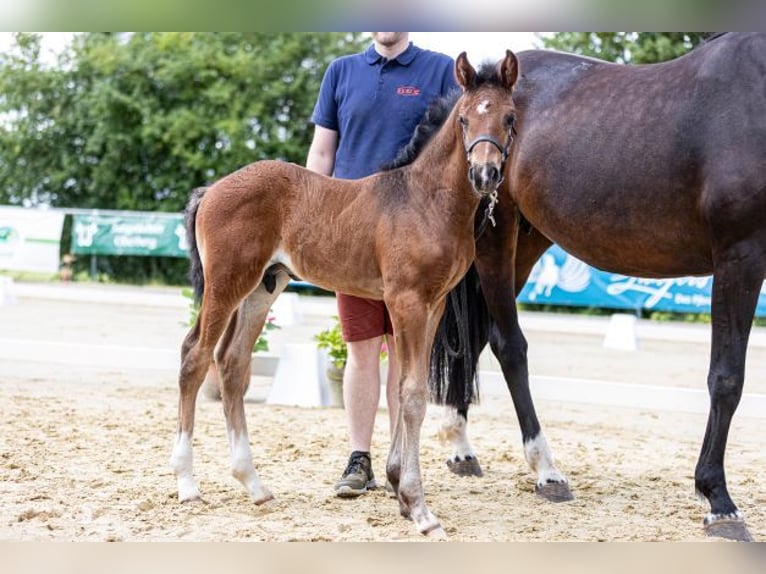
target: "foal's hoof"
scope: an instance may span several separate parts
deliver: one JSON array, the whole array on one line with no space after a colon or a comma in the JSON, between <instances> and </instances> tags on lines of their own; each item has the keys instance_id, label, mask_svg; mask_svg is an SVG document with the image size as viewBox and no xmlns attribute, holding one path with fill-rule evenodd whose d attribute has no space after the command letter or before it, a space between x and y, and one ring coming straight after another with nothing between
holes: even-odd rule
<instances>
[{"instance_id":1,"label":"foal's hoof","mask_svg":"<svg viewBox=\"0 0 766 574\"><path fill-rule=\"evenodd\" d=\"M431 540L438 541L444 541L448 540L447 534L439 523L436 523L421 533Z\"/></svg>"},{"instance_id":2,"label":"foal's hoof","mask_svg":"<svg viewBox=\"0 0 766 574\"><path fill-rule=\"evenodd\" d=\"M462 460L457 457L447 460L447 467L455 474L461 476L474 476L481 477L483 476L483 472L477 458L475 457L467 456Z\"/></svg>"},{"instance_id":3,"label":"foal's hoof","mask_svg":"<svg viewBox=\"0 0 766 574\"><path fill-rule=\"evenodd\" d=\"M574 497L566 482L549 482L542 485L537 484L535 489L537 496L551 502L565 502L573 500Z\"/></svg>"},{"instance_id":4,"label":"foal's hoof","mask_svg":"<svg viewBox=\"0 0 766 574\"><path fill-rule=\"evenodd\" d=\"M754 542L746 526L743 518L737 514L731 515L707 515L704 521L704 528L707 535L743 542Z\"/></svg>"},{"instance_id":5,"label":"foal's hoof","mask_svg":"<svg viewBox=\"0 0 766 574\"><path fill-rule=\"evenodd\" d=\"M265 488L263 493L256 497L252 497L252 501L256 506L260 506L269 502L275 499L274 495L268 490Z\"/></svg>"}]
</instances>

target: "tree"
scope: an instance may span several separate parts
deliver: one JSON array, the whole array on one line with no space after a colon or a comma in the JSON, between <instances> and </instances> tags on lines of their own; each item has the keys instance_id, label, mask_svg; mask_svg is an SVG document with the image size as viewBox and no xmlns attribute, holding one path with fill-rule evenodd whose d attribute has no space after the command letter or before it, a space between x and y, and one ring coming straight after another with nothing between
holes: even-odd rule
<instances>
[{"instance_id":1,"label":"tree","mask_svg":"<svg viewBox=\"0 0 766 574\"><path fill-rule=\"evenodd\" d=\"M325 68L333 58L360 50L369 42L357 33L81 33L52 67L42 61L40 35L17 33L15 46L0 56L0 204L178 212L183 209L190 191L255 160L269 158L304 163L313 129L309 121ZM102 270L121 280L143 281L153 278L182 283L188 262L148 257L98 259ZM80 258L77 269L88 268L89 258Z\"/></svg>"},{"instance_id":2,"label":"tree","mask_svg":"<svg viewBox=\"0 0 766 574\"><path fill-rule=\"evenodd\" d=\"M4 56L0 73L0 116L5 120L0 128L0 203L174 211L181 210L191 189L210 182L241 166L264 157L303 163L311 137L310 116L324 70L332 58L361 49L363 41L359 34L329 33L88 33L77 36L56 67L45 67L40 60L40 38L33 34L18 34L15 51Z\"/></svg>"},{"instance_id":3,"label":"tree","mask_svg":"<svg viewBox=\"0 0 766 574\"><path fill-rule=\"evenodd\" d=\"M686 53L710 36L710 33L686 32L670 32L666 33L650 32L562 32L543 38L544 47L571 52L615 62L639 64L660 62L678 57Z\"/></svg>"}]
</instances>

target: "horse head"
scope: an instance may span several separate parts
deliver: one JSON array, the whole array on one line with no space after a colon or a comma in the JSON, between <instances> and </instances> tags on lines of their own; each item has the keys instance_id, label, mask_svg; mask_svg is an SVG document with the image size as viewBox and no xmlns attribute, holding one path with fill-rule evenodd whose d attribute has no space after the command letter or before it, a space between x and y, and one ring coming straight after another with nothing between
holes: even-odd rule
<instances>
[{"instance_id":1,"label":"horse head","mask_svg":"<svg viewBox=\"0 0 766 574\"><path fill-rule=\"evenodd\" d=\"M514 53L507 49L505 57L493 67L484 66L477 72L469 62L464 51L459 55L455 64L455 73L458 84L462 87L464 93L458 104L457 119L461 131L468 164L468 177L475 191L483 196L495 192L503 180L503 174L514 132L515 114L515 106L511 96L518 77L518 62Z\"/></svg>"}]
</instances>

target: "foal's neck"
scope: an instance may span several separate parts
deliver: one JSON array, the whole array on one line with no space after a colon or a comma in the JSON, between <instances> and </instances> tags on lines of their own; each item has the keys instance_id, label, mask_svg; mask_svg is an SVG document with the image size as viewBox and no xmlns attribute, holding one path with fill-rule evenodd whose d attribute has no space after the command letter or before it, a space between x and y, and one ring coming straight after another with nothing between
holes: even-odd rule
<instances>
[{"instance_id":1,"label":"foal's neck","mask_svg":"<svg viewBox=\"0 0 766 574\"><path fill-rule=\"evenodd\" d=\"M413 185L419 186L430 201L450 203L449 209L454 212L469 215L473 214L478 207L479 199L469 183L468 174L469 168L461 136L456 132L452 113L445 123L408 168L411 172Z\"/></svg>"}]
</instances>

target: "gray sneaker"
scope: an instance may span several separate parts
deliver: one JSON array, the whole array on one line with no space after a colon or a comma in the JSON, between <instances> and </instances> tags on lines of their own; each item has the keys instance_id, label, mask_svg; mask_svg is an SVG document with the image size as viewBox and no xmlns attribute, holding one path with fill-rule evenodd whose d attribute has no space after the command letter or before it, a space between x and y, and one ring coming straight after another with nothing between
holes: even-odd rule
<instances>
[{"instance_id":1,"label":"gray sneaker","mask_svg":"<svg viewBox=\"0 0 766 574\"><path fill-rule=\"evenodd\" d=\"M377 487L373 472L369 453L360 451L355 451L351 453L348 464L341 478L335 485L335 492L338 497L347 498L353 498Z\"/></svg>"}]
</instances>

